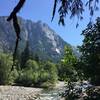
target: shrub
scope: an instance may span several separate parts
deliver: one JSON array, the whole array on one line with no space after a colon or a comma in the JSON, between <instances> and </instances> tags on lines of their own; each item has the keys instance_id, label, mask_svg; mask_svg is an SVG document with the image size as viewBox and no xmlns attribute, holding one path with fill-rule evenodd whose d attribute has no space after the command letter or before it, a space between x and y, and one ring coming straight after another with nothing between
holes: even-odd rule
<instances>
[{"instance_id":1,"label":"shrub","mask_svg":"<svg viewBox=\"0 0 100 100\"><path fill-rule=\"evenodd\" d=\"M1 55L0 53L0 84L4 84L3 85L7 84L11 84L10 79L11 77L9 76L11 76L10 73L10 72L12 65L13 61L12 63L12 57L10 55L2 53Z\"/></svg>"},{"instance_id":2,"label":"shrub","mask_svg":"<svg viewBox=\"0 0 100 100\"><path fill-rule=\"evenodd\" d=\"M30 86L35 86L39 87L44 86L42 87L47 87L54 84L57 80L58 79L57 75L57 71L56 67L53 63L49 62L46 62L44 65L44 63L40 65L35 61L33 60L28 60L26 63L25 67L26 66L23 70L22 68L22 72L21 70L19 77L16 79L16 83L17 85ZM47 83L49 83L50 83L50 85L48 84L49 85L47 86Z\"/></svg>"},{"instance_id":3,"label":"shrub","mask_svg":"<svg viewBox=\"0 0 100 100\"><path fill-rule=\"evenodd\" d=\"M45 70L48 74L48 78L47 82L48 80L52 83L54 83L58 80L57 69L54 63L48 62L47 61L44 65L44 72Z\"/></svg>"},{"instance_id":4,"label":"shrub","mask_svg":"<svg viewBox=\"0 0 100 100\"><path fill-rule=\"evenodd\" d=\"M26 68L25 68L20 72L20 76L16 79L16 83L17 85L30 86L34 86L38 81L38 75L39 77L38 73L39 75L38 71L38 67L39 69L37 62L33 60L28 60L26 63Z\"/></svg>"}]
</instances>

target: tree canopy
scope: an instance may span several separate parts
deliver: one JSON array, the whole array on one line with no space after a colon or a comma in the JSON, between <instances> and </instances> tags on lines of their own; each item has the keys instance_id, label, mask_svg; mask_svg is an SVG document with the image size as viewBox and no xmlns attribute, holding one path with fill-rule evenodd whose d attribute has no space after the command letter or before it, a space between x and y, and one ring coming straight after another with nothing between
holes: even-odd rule
<instances>
[{"instance_id":1,"label":"tree canopy","mask_svg":"<svg viewBox=\"0 0 100 100\"><path fill-rule=\"evenodd\" d=\"M82 35L84 35L84 38L82 46L80 48L81 54L82 52L81 59L81 60L83 64L83 69L82 67L85 77L87 77L92 82L95 84L99 84L100 86L100 18L98 17L95 24L88 25L86 29L82 32Z\"/></svg>"},{"instance_id":2,"label":"tree canopy","mask_svg":"<svg viewBox=\"0 0 100 100\"><path fill-rule=\"evenodd\" d=\"M75 55L74 56L73 51L71 47L67 46L65 46L64 50L65 50L63 58L62 58L59 66L58 67L58 72L59 78L60 80L71 81L76 81L76 74L75 76L76 72L75 69L75 65L77 61L77 59Z\"/></svg>"},{"instance_id":3,"label":"tree canopy","mask_svg":"<svg viewBox=\"0 0 100 100\"><path fill-rule=\"evenodd\" d=\"M85 11L85 7L89 7L88 8L90 15L91 16L93 16L95 10L96 11L100 8L98 6L99 0L86 0L86 2L83 0L54 0L54 6L53 10L52 19L52 21L55 15L56 10L58 7L59 19L59 24L62 23L60 24L65 25L65 21L64 21L66 17L66 15L70 15L70 18L77 16L78 19L82 20L83 18L83 14Z\"/></svg>"}]
</instances>

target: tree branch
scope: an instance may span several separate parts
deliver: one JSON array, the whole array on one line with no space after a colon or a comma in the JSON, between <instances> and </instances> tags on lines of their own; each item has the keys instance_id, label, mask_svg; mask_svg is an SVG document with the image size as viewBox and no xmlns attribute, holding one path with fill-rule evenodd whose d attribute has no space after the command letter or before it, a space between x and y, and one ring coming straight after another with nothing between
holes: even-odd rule
<instances>
[{"instance_id":1,"label":"tree branch","mask_svg":"<svg viewBox=\"0 0 100 100\"><path fill-rule=\"evenodd\" d=\"M17 5L13 10L7 20L8 21L10 21L13 17L14 16L18 13L23 6L26 0L20 0Z\"/></svg>"},{"instance_id":2,"label":"tree branch","mask_svg":"<svg viewBox=\"0 0 100 100\"><path fill-rule=\"evenodd\" d=\"M20 27L18 23L17 13L18 13L23 6L26 0L20 0L13 10L10 15L7 19L7 21L9 21L13 20L13 26L16 33L16 38L17 36L16 41L15 48L13 54L13 64L11 70L12 71L14 69L16 57L18 45L20 37Z\"/></svg>"}]
</instances>

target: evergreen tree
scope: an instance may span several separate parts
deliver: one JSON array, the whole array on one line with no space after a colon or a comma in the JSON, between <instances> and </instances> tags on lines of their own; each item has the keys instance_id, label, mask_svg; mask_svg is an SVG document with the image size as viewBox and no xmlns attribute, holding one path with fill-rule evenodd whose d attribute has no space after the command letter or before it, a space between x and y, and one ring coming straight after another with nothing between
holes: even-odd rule
<instances>
[{"instance_id":1,"label":"evergreen tree","mask_svg":"<svg viewBox=\"0 0 100 100\"><path fill-rule=\"evenodd\" d=\"M9 84L10 79L10 75L11 67L13 63L12 58L11 56L7 54L2 54L4 53L1 54L0 52L0 84L4 85L5 84Z\"/></svg>"},{"instance_id":2,"label":"evergreen tree","mask_svg":"<svg viewBox=\"0 0 100 100\"><path fill-rule=\"evenodd\" d=\"M50 83L55 83L58 79L57 73L57 69L54 63L47 61L44 65L44 71L48 73L48 81L52 82Z\"/></svg>"},{"instance_id":3,"label":"evergreen tree","mask_svg":"<svg viewBox=\"0 0 100 100\"><path fill-rule=\"evenodd\" d=\"M38 54L36 53L34 57L34 60L38 62L40 61Z\"/></svg>"},{"instance_id":4,"label":"evergreen tree","mask_svg":"<svg viewBox=\"0 0 100 100\"><path fill-rule=\"evenodd\" d=\"M80 52L81 50L82 54L81 58L82 62L84 65L82 68L84 72L84 74L87 78L91 80L92 83L100 85L100 18L98 17L95 24L91 24L87 26L87 28L83 31L82 35L84 35L84 38L82 46L80 48Z\"/></svg>"},{"instance_id":5,"label":"evergreen tree","mask_svg":"<svg viewBox=\"0 0 100 100\"><path fill-rule=\"evenodd\" d=\"M60 81L61 80L67 80L65 81L72 80L76 80L75 77L74 77L76 72L75 71L75 65L77 61L77 59L75 55L74 55L71 47L67 46L65 46L65 53L63 59L61 59L61 63L58 68L59 72Z\"/></svg>"},{"instance_id":6,"label":"evergreen tree","mask_svg":"<svg viewBox=\"0 0 100 100\"><path fill-rule=\"evenodd\" d=\"M25 65L28 60L30 57L29 44L27 40L26 45L26 46L24 50L21 55L21 60L20 65L21 69L27 67Z\"/></svg>"}]
</instances>

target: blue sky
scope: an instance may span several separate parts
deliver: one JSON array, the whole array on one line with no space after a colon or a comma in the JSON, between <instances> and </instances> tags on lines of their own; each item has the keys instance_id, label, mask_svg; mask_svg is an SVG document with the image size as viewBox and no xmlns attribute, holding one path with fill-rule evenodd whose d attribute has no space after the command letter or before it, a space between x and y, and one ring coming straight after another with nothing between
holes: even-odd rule
<instances>
[{"instance_id":1,"label":"blue sky","mask_svg":"<svg viewBox=\"0 0 100 100\"><path fill-rule=\"evenodd\" d=\"M84 12L84 20L80 22L79 21L79 26L76 30L76 24L77 20L78 19L74 18L71 20L70 20L68 15L65 21L66 25L67 26L62 26L60 25L59 27L58 22L58 16L57 12L56 15L52 23L51 21L52 15L53 1L55 0L26 0L26 2L24 6L21 10L18 15L26 19L29 19L36 22L36 21L41 20L43 22L48 24L52 29L56 31L56 33L60 35L65 41L75 46L83 44L82 43L82 39L84 38L80 35L82 31L83 30L85 29L87 24L89 21L89 14L87 10L85 14ZM0 0L0 16L8 16L12 10L19 0ZM94 19L99 16L100 16L100 11L99 11L97 12L96 12L93 18Z\"/></svg>"}]
</instances>

